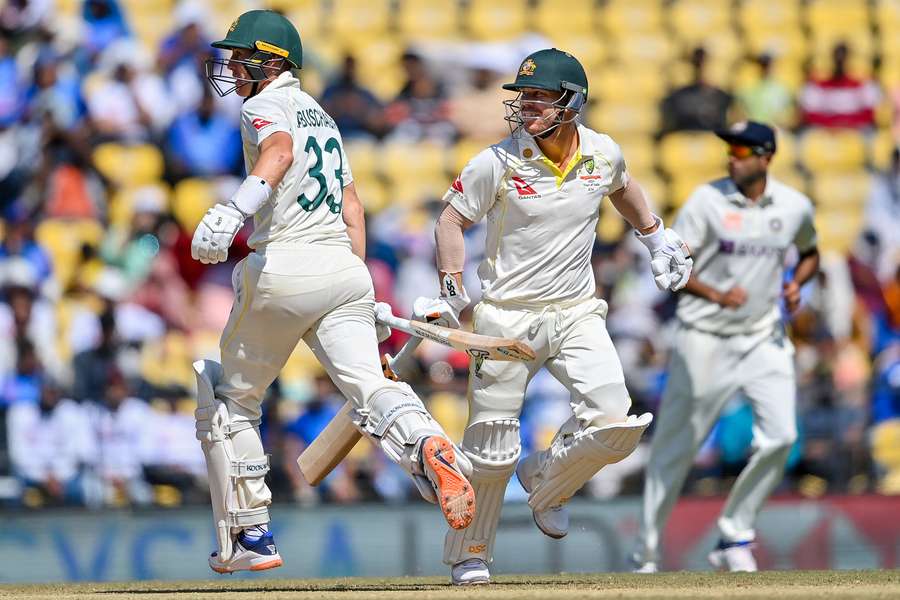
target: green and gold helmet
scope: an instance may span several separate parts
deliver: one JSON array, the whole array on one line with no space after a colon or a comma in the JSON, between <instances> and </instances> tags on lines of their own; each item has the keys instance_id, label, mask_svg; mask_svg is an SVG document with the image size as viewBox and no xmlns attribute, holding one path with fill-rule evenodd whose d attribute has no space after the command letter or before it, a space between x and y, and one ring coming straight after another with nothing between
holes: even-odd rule
<instances>
[{"instance_id":1,"label":"green and gold helmet","mask_svg":"<svg viewBox=\"0 0 900 600\"><path fill-rule=\"evenodd\" d=\"M514 134L525 123L521 111L521 90L526 89L538 89L559 92L559 98L551 104L560 110L556 123L551 129L565 123L574 121L586 103L588 91L588 83L585 71L579 61L572 55L556 48L538 50L525 58L519 68L515 81L502 85L504 89L520 92L519 98L503 102L507 108L507 119ZM569 116L565 115L566 111L571 111ZM544 134L550 133L549 128Z\"/></svg>"},{"instance_id":2,"label":"green and gold helmet","mask_svg":"<svg viewBox=\"0 0 900 600\"><path fill-rule=\"evenodd\" d=\"M258 83L270 78L272 69L277 70L287 64L292 68L298 69L302 68L303 53L300 35L292 23L282 15L270 10L253 10L244 13L232 22L224 39L211 43L214 48L226 50L247 49L253 53L245 60L238 60L217 58L206 60L207 77L218 93L223 96L244 85ZM239 63L244 66L249 75L249 79L239 78L229 74L228 63Z\"/></svg>"}]
</instances>

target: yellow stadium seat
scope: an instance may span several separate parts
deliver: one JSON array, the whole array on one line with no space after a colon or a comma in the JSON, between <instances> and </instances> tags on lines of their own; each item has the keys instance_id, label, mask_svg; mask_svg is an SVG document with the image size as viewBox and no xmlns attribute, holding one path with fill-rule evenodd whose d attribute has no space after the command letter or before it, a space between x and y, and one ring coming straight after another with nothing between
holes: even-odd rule
<instances>
[{"instance_id":1,"label":"yellow stadium seat","mask_svg":"<svg viewBox=\"0 0 900 600\"><path fill-rule=\"evenodd\" d=\"M155 194L162 202L162 211L168 211L170 190L168 186L160 181L146 186L124 188L116 192L111 196L108 208L108 220L111 226L128 227L134 213L135 203L141 194Z\"/></svg>"},{"instance_id":2,"label":"yellow stadium seat","mask_svg":"<svg viewBox=\"0 0 900 600\"><path fill-rule=\"evenodd\" d=\"M380 153L379 146L373 140L362 138L354 138L344 141L344 147L354 179L360 179L371 178L377 173Z\"/></svg>"},{"instance_id":3,"label":"yellow stadium seat","mask_svg":"<svg viewBox=\"0 0 900 600\"><path fill-rule=\"evenodd\" d=\"M724 168L727 163L725 143L711 132L675 132L667 135L660 141L659 150L660 168L671 177L693 173L724 172Z\"/></svg>"},{"instance_id":4,"label":"yellow stadium seat","mask_svg":"<svg viewBox=\"0 0 900 600\"><path fill-rule=\"evenodd\" d=\"M589 74L593 71L610 67L607 60L608 52L606 41L594 34L590 35L583 35L577 34L571 35L566 29L546 33L553 46L570 53L579 60L587 72L590 85L594 86L594 81Z\"/></svg>"},{"instance_id":5,"label":"yellow stadium seat","mask_svg":"<svg viewBox=\"0 0 900 600\"><path fill-rule=\"evenodd\" d=\"M354 181L356 190L362 204L367 214L373 215L378 213L389 205L391 200L389 194L389 190L383 178L370 176L357 179L354 175Z\"/></svg>"},{"instance_id":6,"label":"yellow stadium seat","mask_svg":"<svg viewBox=\"0 0 900 600\"><path fill-rule=\"evenodd\" d=\"M863 30L870 26L867 0L811 0L806 9L806 21L808 26L813 33L824 31L844 31Z\"/></svg>"},{"instance_id":7,"label":"yellow stadium seat","mask_svg":"<svg viewBox=\"0 0 900 600\"><path fill-rule=\"evenodd\" d=\"M753 29L745 32L745 36L749 53L754 56L764 53L775 55L777 61L789 61L795 63L802 62L806 57L808 49L807 39L800 30L777 30Z\"/></svg>"},{"instance_id":8,"label":"yellow stadium seat","mask_svg":"<svg viewBox=\"0 0 900 600\"><path fill-rule=\"evenodd\" d=\"M52 261L54 274L59 283L61 289L65 290L71 284L82 259L82 246L86 244L95 247L99 246L105 235L105 230L99 222L87 219L74 220L45 219L38 224L35 231L35 238L48 252Z\"/></svg>"},{"instance_id":9,"label":"yellow stadium seat","mask_svg":"<svg viewBox=\"0 0 900 600\"><path fill-rule=\"evenodd\" d=\"M449 178L446 172L447 158L444 147L434 143L408 143L396 141L387 143L382 146L381 159L385 176L389 179L392 200L407 205L416 205L426 196L441 197L446 190Z\"/></svg>"},{"instance_id":10,"label":"yellow stadium seat","mask_svg":"<svg viewBox=\"0 0 900 600\"><path fill-rule=\"evenodd\" d=\"M692 39L717 32L724 32L731 30L730 17L731 8L727 2L710 2L706 0L680 0L671 6L668 20L676 34L683 39Z\"/></svg>"},{"instance_id":11,"label":"yellow stadium seat","mask_svg":"<svg viewBox=\"0 0 900 600\"><path fill-rule=\"evenodd\" d=\"M640 184L644 191L652 210L658 214L662 211L667 204L667 197L668 193L666 183L651 171L646 172L633 170L626 156L626 162L628 166L630 174Z\"/></svg>"},{"instance_id":12,"label":"yellow stadium seat","mask_svg":"<svg viewBox=\"0 0 900 600\"><path fill-rule=\"evenodd\" d=\"M142 378L155 386L164 387L179 385L187 389L193 389L195 379L193 371L190 366L192 357L188 338L183 333L172 330L166 333L163 337L148 341L141 349L140 364L140 370Z\"/></svg>"},{"instance_id":13,"label":"yellow stadium seat","mask_svg":"<svg viewBox=\"0 0 900 600\"><path fill-rule=\"evenodd\" d=\"M304 42L309 35L318 36L322 35L325 27L325 14L323 3L319 0L268 0L269 7L280 9L291 21L297 28Z\"/></svg>"},{"instance_id":14,"label":"yellow stadium seat","mask_svg":"<svg viewBox=\"0 0 900 600\"><path fill-rule=\"evenodd\" d=\"M823 173L846 172L862 169L865 163L866 155L866 148L863 136L857 130L844 130L812 129L800 137L799 142L800 160L807 170L813 173Z\"/></svg>"},{"instance_id":15,"label":"yellow stadium seat","mask_svg":"<svg viewBox=\"0 0 900 600\"><path fill-rule=\"evenodd\" d=\"M455 144L450 153L449 165L450 175L454 178L459 175L467 163L473 159L478 153L485 149L485 145L479 141L475 141L464 138Z\"/></svg>"},{"instance_id":16,"label":"yellow stadium seat","mask_svg":"<svg viewBox=\"0 0 900 600\"><path fill-rule=\"evenodd\" d=\"M350 37L361 33L371 35L387 32L392 12L390 8L390 0L331 0L332 11L328 20L330 32L339 37L345 36Z\"/></svg>"},{"instance_id":17,"label":"yellow stadium seat","mask_svg":"<svg viewBox=\"0 0 900 600\"><path fill-rule=\"evenodd\" d=\"M610 135L615 139L619 137L626 137L638 134L647 135L656 133L659 128L660 113L656 104L634 103L630 104L607 102L598 102L589 106L587 117L587 122L589 126Z\"/></svg>"},{"instance_id":18,"label":"yellow stadium seat","mask_svg":"<svg viewBox=\"0 0 900 600\"><path fill-rule=\"evenodd\" d=\"M463 15L464 27L473 38L492 41L506 39L517 36L528 30L532 22L525 0L470 0L468 8Z\"/></svg>"},{"instance_id":19,"label":"yellow stadium seat","mask_svg":"<svg viewBox=\"0 0 900 600\"><path fill-rule=\"evenodd\" d=\"M93 153L93 159L96 167L103 175L118 185L130 185L134 186L156 182L162 176L164 165L164 159L159 149L150 144L130 145L125 145L112 142L108 142L97 146Z\"/></svg>"},{"instance_id":20,"label":"yellow stadium seat","mask_svg":"<svg viewBox=\"0 0 900 600\"><path fill-rule=\"evenodd\" d=\"M172 204L170 211L185 232L193 232L207 210L217 201L218 195L213 185L208 181L197 178L191 178L180 181L175 187L171 199Z\"/></svg>"},{"instance_id":21,"label":"yellow stadium seat","mask_svg":"<svg viewBox=\"0 0 900 600\"><path fill-rule=\"evenodd\" d=\"M846 254L858 238L862 225L862 211L855 209L846 210L824 209L816 212L815 220L818 238L818 244L820 251L825 252L829 251Z\"/></svg>"},{"instance_id":22,"label":"yellow stadium seat","mask_svg":"<svg viewBox=\"0 0 900 600\"><path fill-rule=\"evenodd\" d=\"M846 42L851 50L848 62L848 71L852 76L867 78L872 75L873 67L873 60L876 50L874 39L868 29L852 30L847 29L837 32L814 34L811 39L810 48L813 74L819 77L826 77L830 75L833 69L833 49L838 42Z\"/></svg>"},{"instance_id":23,"label":"yellow stadium seat","mask_svg":"<svg viewBox=\"0 0 900 600\"><path fill-rule=\"evenodd\" d=\"M625 220L608 201L601 204L600 215L596 231L598 239L602 242L610 244L614 243L621 239L626 230L627 224Z\"/></svg>"},{"instance_id":24,"label":"yellow stadium seat","mask_svg":"<svg viewBox=\"0 0 900 600\"><path fill-rule=\"evenodd\" d=\"M401 66L401 57L406 47L405 43L395 37L383 35L370 36L360 33L347 40L343 50L350 52L358 60L356 69L360 82L385 101L393 100L402 87L405 81L405 75Z\"/></svg>"},{"instance_id":25,"label":"yellow stadium seat","mask_svg":"<svg viewBox=\"0 0 900 600\"><path fill-rule=\"evenodd\" d=\"M600 16L599 24L610 34L620 34L625 37L636 32L647 32L653 34L662 34L663 16L662 2L658 0L610 0L605 6Z\"/></svg>"},{"instance_id":26,"label":"yellow stadium seat","mask_svg":"<svg viewBox=\"0 0 900 600\"><path fill-rule=\"evenodd\" d=\"M456 37L460 26L459 3L442 0L400 0L397 15L397 26L400 33L411 39L429 40Z\"/></svg>"},{"instance_id":27,"label":"yellow stadium seat","mask_svg":"<svg viewBox=\"0 0 900 600\"><path fill-rule=\"evenodd\" d=\"M614 141L620 146L627 166L630 173L634 176L641 178L652 173L655 165L655 154L656 148L655 140L650 136L639 136L613 137Z\"/></svg>"},{"instance_id":28,"label":"yellow stadium seat","mask_svg":"<svg viewBox=\"0 0 900 600\"><path fill-rule=\"evenodd\" d=\"M858 210L862 212L867 200L870 189L871 179L868 173L862 171L855 173L833 174L823 173L814 177L811 186L811 197L819 209L831 208L845 210Z\"/></svg>"},{"instance_id":29,"label":"yellow stadium seat","mask_svg":"<svg viewBox=\"0 0 900 600\"><path fill-rule=\"evenodd\" d=\"M889 419L874 426L871 431L872 455L875 461L887 469L893 471L900 470L900 418Z\"/></svg>"},{"instance_id":30,"label":"yellow stadium seat","mask_svg":"<svg viewBox=\"0 0 900 600\"><path fill-rule=\"evenodd\" d=\"M880 130L870 142L869 149L868 161L871 167L878 170L883 171L890 167L891 155L895 148L900 147L900 140L895 139L893 133L889 130Z\"/></svg>"},{"instance_id":31,"label":"yellow stadium seat","mask_svg":"<svg viewBox=\"0 0 900 600\"><path fill-rule=\"evenodd\" d=\"M900 0L876 0L874 11L874 21L878 26L881 33L882 41L884 48L892 47L896 50L896 40L898 35L900 35Z\"/></svg>"},{"instance_id":32,"label":"yellow stadium seat","mask_svg":"<svg viewBox=\"0 0 900 600\"><path fill-rule=\"evenodd\" d=\"M74 17L80 19L83 0L57 0L56 3L55 10L58 16L63 16L71 18Z\"/></svg>"},{"instance_id":33,"label":"yellow stadium seat","mask_svg":"<svg viewBox=\"0 0 900 600\"><path fill-rule=\"evenodd\" d=\"M771 168L776 168L785 169L794 169L797 165L797 140L793 133L784 129L779 128L776 132L776 139L777 149L771 163Z\"/></svg>"},{"instance_id":34,"label":"yellow stadium seat","mask_svg":"<svg viewBox=\"0 0 900 600\"><path fill-rule=\"evenodd\" d=\"M588 70L589 86L589 95L592 99L604 102L632 104L636 102L642 104L655 104L663 97L666 91L665 79L653 70L640 68L637 64L618 64L602 66L595 72Z\"/></svg>"},{"instance_id":35,"label":"yellow stadium seat","mask_svg":"<svg viewBox=\"0 0 900 600\"><path fill-rule=\"evenodd\" d=\"M724 168L720 169L715 169L711 168L704 171L688 172L675 175L670 181L668 189L669 195L669 205L674 208L681 208L698 186L708 182L714 180L727 176L727 172Z\"/></svg>"},{"instance_id":36,"label":"yellow stadium seat","mask_svg":"<svg viewBox=\"0 0 900 600\"><path fill-rule=\"evenodd\" d=\"M738 19L740 26L745 32L760 31L800 31L801 21L800 2L796 0L742 0L739 8Z\"/></svg>"},{"instance_id":37,"label":"yellow stadium seat","mask_svg":"<svg viewBox=\"0 0 900 600\"><path fill-rule=\"evenodd\" d=\"M596 0L569 0L562 2L555 0L539 0L532 21L537 30L546 35L550 36L559 35L562 31L567 36L585 36L596 37L596 17L598 13ZM563 46L559 47L569 50Z\"/></svg>"},{"instance_id":38,"label":"yellow stadium seat","mask_svg":"<svg viewBox=\"0 0 900 600\"><path fill-rule=\"evenodd\" d=\"M779 167L777 164L769 169L770 175L782 183L791 187L807 195L808 185L806 175L800 170L796 168L791 168Z\"/></svg>"},{"instance_id":39,"label":"yellow stadium seat","mask_svg":"<svg viewBox=\"0 0 900 600\"><path fill-rule=\"evenodd\" d=\"M672 39L659 33L649 32L637 32L633 33L624 33L620 36L615 36L608 40L609 54L631 67L643 70L651 70L655 69L654 65L661 65L669 62L677 57L680 49Z\"/></svg>"}]
</instances>

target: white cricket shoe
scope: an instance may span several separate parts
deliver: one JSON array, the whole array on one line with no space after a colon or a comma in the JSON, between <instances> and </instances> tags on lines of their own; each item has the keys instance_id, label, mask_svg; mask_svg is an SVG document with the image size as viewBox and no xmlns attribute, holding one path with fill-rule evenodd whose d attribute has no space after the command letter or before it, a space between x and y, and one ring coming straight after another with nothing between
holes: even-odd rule
<instances>
[{"instance_id":1,"label":"white cricket shoe","mask_svg":"<svg viewBox=\"0 0 900 600\"><path fill-rule=\"evenodd\" d=\"M242 530L234 542L234 549L231 559L226 562L220 560L216 551L208 559L211 569L222 574L240 571L258 571L270 569L282 566L283 562L276 548L271 532L267 531L259 538L250 541Z\"/></svg>"},{"instance_id":2,"label":"white cricket shoe","mask_svg":"<svg viewBox=\"0 0 900 600\"><path fill-rule=\"evenodd\" d=\"M654 574L659 572L658 564L654 561L645 561L645 562L636 564L636 566L632 570L633 573L644 574Z\"/></svg>"},{"instance_id":3,"label":"white cricket shoe","mask_svg":"<svg viewBox=\"0 0 900 600\"><path fill-rule=\"evenodd\" d=\"M746 542L728 543L721 541L716 549L709 553L708 559L712 566L722 571L739 572L755 572L758 570L756 562L751 550L752 546L752 542Z\"/></svg>"},{"instance_id":4,"label":"white cricket shoe","mask_svg":"<svg viewBox=\"0 0 900 600\"><path fill-rule=\"evenodd\" d=\"M451 581L453 585L463 586L466 585L481 585L490 583L490 573L487 564L484 560L477 558L470 558L454 565L451 570Z\"/></svg>"},{"instance_id":5,"label":"white cricket shoe","mask_svg":"<svg viewBox=\"0 0 900 600\"><path fill-rule=\"evenodd\" d=\"M559 503L541 511L533 510L533 519L538 528L546 535L555 539L561 539L567 535L569 528L569 513L564 500ZM539 468L539 453L535 452L519 463L516 470L516 475L526 492L531 493L532 487L532 481Z\"/></svg>"}]
</instances>

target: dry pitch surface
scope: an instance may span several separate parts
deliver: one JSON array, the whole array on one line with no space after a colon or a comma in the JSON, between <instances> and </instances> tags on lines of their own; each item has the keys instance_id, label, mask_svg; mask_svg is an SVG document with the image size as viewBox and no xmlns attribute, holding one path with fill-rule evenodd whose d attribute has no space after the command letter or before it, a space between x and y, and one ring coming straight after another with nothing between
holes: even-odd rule
<instances>
[{"instance_id":1,"label":"dry pitch surface","mask_svg":"<svg viewBox=\"0 0 900 600\"><path fill-rule=\"evenodd\" d=\"M468 599L532 599L547 598L554 600L623 598L648 599L687 598L693 600L726 598L772 600L809 598L814 599L900 599L900 570L872 571L772 571L750 574L689 573L685 572L654 575L617 574L535 576L499 576L490 586L451 588L443 577L413 578L357 578L322 580L232 580L221 578L211 581L165 582L144 582L113 584L0 585L0 596L21 599L51 598L55 600L117 600L125 598L142 600L204 598L223 600L231 598L262 598L266 600L323 598L330 600L361 599L459 600Z\"/></svg>"}]
</instances>

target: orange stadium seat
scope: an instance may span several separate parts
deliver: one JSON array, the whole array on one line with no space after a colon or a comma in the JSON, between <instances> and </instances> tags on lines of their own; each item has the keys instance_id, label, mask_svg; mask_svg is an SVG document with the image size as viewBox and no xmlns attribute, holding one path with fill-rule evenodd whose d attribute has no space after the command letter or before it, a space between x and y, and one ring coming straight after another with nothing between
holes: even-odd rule
<instances>
[{"instance_id":1,"label":"orange stadium seat","mask_svg":"<svg viewBox=\"0 0 900 600\"><path fill-rule=\"evenodd\" d=\"M531 20L525 0L470 0L468 7L463 14L463 23L466 30L473 38L492 41L506 39L517 36L527 31L531 25Z\"/></svg>"},{"instance_id":2,"label":"orange stadium seat","mask_svg":"<svg viewBox=\"0 0 900 600\"><path fill-rule=\"evenodd\" d=\"M845 172L859 170L864 167L866 158L866 146L862 134L854 130L841 130L813 129L801 135L799 142L800 160L804 167L812 173L824 173Z\"/></svg>"},{"instance_id":3,"label":"orange stadium seat","mask_svg":"<svg viewBox=\"0 0 900 600\"><path fill-rule=\"evenodd\" d=\"M659 150L660 168L671 177L696 173L722 172L726 163L726 144L711 132L675 132L667 135L660 141Z\"/></svg>"},{"instance_id":4,"label":"orange stadium seat","mask_svg":"<svg viewBox=\"0 0 900 600\"><path fill-rule=\"evenodd\" d=\"M459 35L460 22L459 3L442 0L399 0L397 16L397 27L401 35L411 39L429 40L455 37Z\"/></svg>"}]
</instances>

